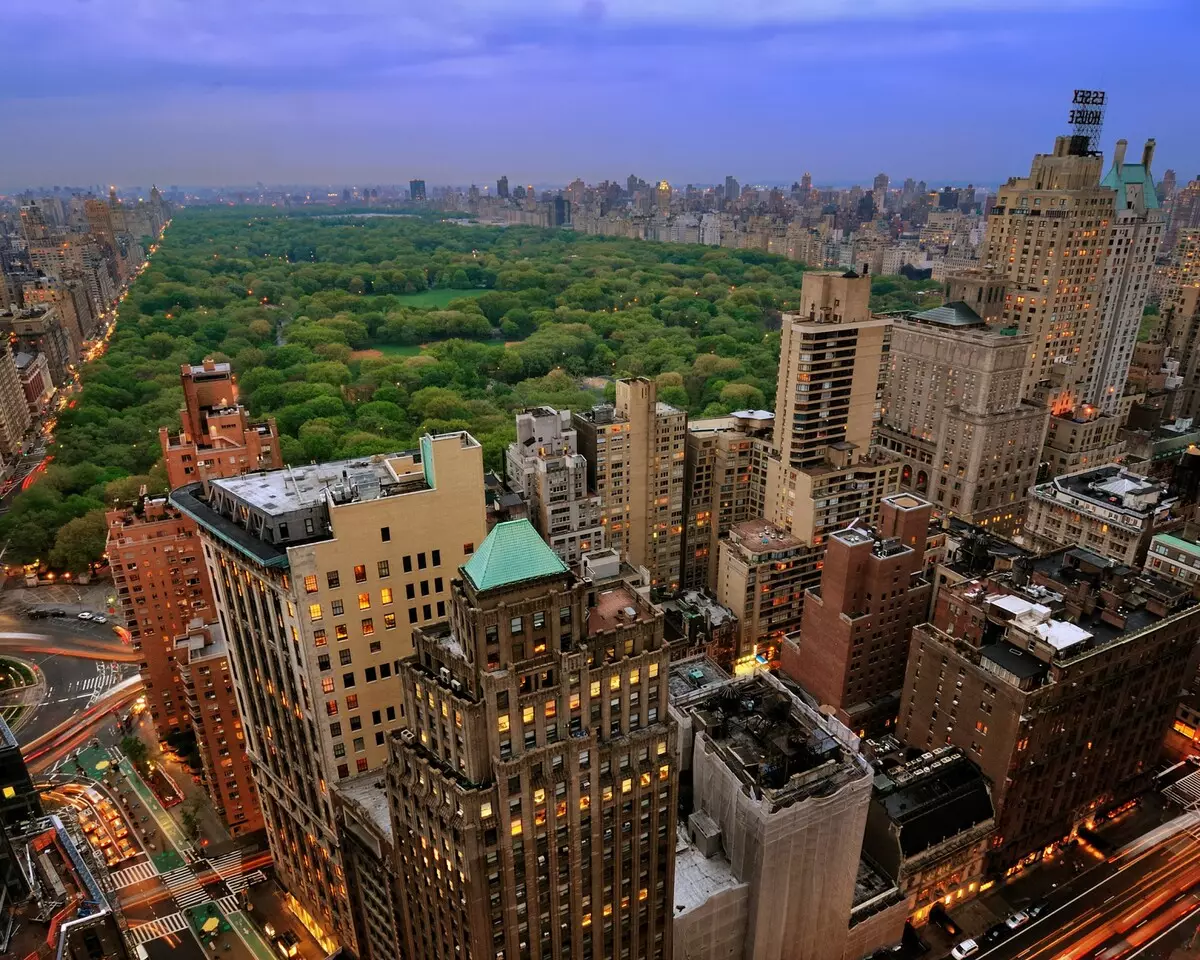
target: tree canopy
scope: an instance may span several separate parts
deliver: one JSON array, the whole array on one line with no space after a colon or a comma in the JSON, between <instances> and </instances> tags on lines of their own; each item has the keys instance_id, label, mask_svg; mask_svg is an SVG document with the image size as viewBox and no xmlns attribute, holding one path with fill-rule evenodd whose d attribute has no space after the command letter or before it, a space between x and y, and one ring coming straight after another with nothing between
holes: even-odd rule
<instances>
[{"instance_id":1,"label":"tree canopy","mask_svg":"<svg viewBox=\"0 0 1200 960\"><path fill-rule=\"evenodd\" d=\"M605 384L618 376L658 377L662 398L697 415L721 415L739 407L772 405L775 392L781 311L797 307L803 265L757 251L643 242L524 227L479 227L425 217L271 214L250 216L242 209L192 209L178 212L150 264L127 292L108 351L83 369L83 392L58 421L52 468L0 520L13 560L47 559L73 567L97 545L97 520L104 505L128 499L144 482L161 489L159 427L178 428L180 366L211 358L231 361L251 415L276 418L285 461L295 463L412 448L422 433L467 428L482 442L488 467L499 468L514 432L513 413L535 403L577 408L602 400Z\"/></svg>"}]
</instances>

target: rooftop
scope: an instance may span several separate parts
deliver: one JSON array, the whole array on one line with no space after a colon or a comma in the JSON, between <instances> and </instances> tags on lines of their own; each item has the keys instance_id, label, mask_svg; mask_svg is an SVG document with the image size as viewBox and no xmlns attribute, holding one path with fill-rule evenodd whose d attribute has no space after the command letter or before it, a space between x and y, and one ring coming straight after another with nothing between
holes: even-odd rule
<instances>
[{"instance_id":1,"label":"rooftop","mask_svg":"<svg viewBox=\"0 0 1200 960\"><path fill-rule=\"evenodd\" d=\"M951 301L936 307L912 314L907 318L912 321L946 327L962 328L967 327L981 327L986 326L985 322L969 305L961 301Z\"/></svg>"},{"instance_id":2,"label":"rooftop","mask_svg":"<svg viewBox=\"0 0 1200 960\"><path fill-rule=\"evenodd\" d=\"M623 583L609 589L603 590L597 594L595 604L587 611L587 624L589 637L610 630L635 622L652 620L654 616L653 609L628 586Z\"/></svg>"},{"instance_id":3,"label":"rooftop","mask_svg":"<svg viewBox=\"0 0 1200 960\"><path fill-rule=\"evenodd\" d=\"M707 902L713 896L723 891L741 885L733 874L729 860L720 853L707 858L702 851L690 842L685 824L681 822L677 829L674 894L674 913L676 917Z\"/></svg>"},{"instance_id":4,"label":"rooftop","mask_svg":"<svg viewBox=\"0 0 1200 960\"><path fill-rule=\"evenodd\" d=\"M1186 552L1195 556L1200 556L1200 543L1195 542L1169 534L1158 534L1153 538L1153 542L1161 543L1169 548Z\"/></svg>"},{"instance_id":5,"label":"rooftop","mask_svg":"<svg viewBox=\"0 0 1200 960\"><path fill-rule=\"evenodd\" d=\"M741 545L747 551L757 554L767 554L804 547L805 543L781 528L760 518L745 521L732 525L730 529L730 538Z\"/></svg>"},{"instance_id":6,"label":"rooftop","mask_svg":"<svg viewBox=\"0 0 1200 960\"><path fill-rule=\"evenodd\" d=\"M865 762L834 735L828 720L788 693L780 682L762 674L724 685L688 708L697 734L704 733L726 765L744 785L751 796L778 809L808 798L831 796L848 783L865 774Z\"/></svg>"},{"instance_id":7,"label":"rooftop","mask_svg":"<svg viewBox=\"0 0 1200 960\"><path fill-rule=\"evenodd\" d=\"M691 702L699 694L706 693L731 681L731 676L714 661L705 655L701 655L673 662L669 667L668 680L669 699L673 703Z\"/></svg>"},{"instance_id":8,"label":"rooftop","mask_svg":"<svg viewBox=\"0 0 1200 960\"><path fill-rule=\"evenodd\" d=\"M1165 483L1132 473L1117 465L1110 465L1063 475L1034 487L1034 493L1040 497L1073 500L1086 500L1109 509L1138 517L1147 517L1173 502L1174 498L1167 497L1169 490Z\"/></svg>"},{"instance_id":9,"label":"rooftop","mask_svg":"<svg viewBox=\"0 0 1200 960\"><path fill-rule=\"evenodd\" d=\"M334 789L347 800L352 802L358 810L378 832L390 838L392 832L385 776L382 771L372 771L341 781L334 785Z\"/></svg>"},{"instance_id":10,"label":"rooftop","mask_svg":"<svg viewBox=\"0 0 1200 960\"><path fill-rule=\"evenodd\" d=\"M543 540L527 518L498 523L463 567L463 573L478 592L569 573L568 568Z\"/></svg>"}]
</instances>

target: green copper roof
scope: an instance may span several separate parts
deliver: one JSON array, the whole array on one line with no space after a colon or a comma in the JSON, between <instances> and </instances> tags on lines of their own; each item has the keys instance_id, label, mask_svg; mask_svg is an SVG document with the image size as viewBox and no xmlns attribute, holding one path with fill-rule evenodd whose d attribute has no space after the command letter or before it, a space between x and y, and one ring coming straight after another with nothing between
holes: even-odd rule
<instances>
[{"instance_id":1,"label":"green copper roof","mask_svg":"<svg viewBox=\"0 0 1200 960\"><path fill-rule=\"evenodd\" d=\"M982 326L985 322L972 308L962 301L953 301L911 315L912 319L948 327L967 327Z\"/></svg>"},{"instance_id":2,"label":"green copper roof","mask_svg":"<svg viewBox=\"0 0 1200 960\"><path fill-rule=\"evenodd\" d=\"M527 518L498 523L462 568L476 590L483 591L527 581L568 573L568 568L543 540Z\"/></svg>"},{"instance_id":3,"label":"green copper roof","mask_svg":"<svg viewBox=\"0 0 1200 960\"><path fill-rule=\"evenodd\" d=\"M1152 177L1143 164L1122 163L1119 169L1115 163L1102 181L1102 186L1114 189L1117 193L1115 208L1118 212L1127 208L1126 187L1133 184L1141 185L1145 209L1159 209L1159 203L1155 186Z\"/></svg>"}]
</instances>

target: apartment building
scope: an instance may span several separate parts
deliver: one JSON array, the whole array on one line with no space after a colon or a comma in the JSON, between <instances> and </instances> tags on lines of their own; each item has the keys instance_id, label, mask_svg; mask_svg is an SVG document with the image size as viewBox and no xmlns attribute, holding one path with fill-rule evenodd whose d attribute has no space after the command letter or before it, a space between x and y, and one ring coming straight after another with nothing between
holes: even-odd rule
<instances>
[{"instance_id":1,"label":"apartment building","mask_svg":"<svg viewBox=\"0 0 1200 960\"><path fill-rule=\"evenodd\" d=\"M1143 568L1145 573L1163 578L1184 587L1190 591L1200 593L1200 543L1183 535L1181 530L1178 534L1157 534L1151 540Z\"/></svg>"},{"instance_id":2,"label":"apartment building","mask_svg":"<svg viewBox=\"0 0 1200 960\"><path fill-rule=\"evenodd\" d=\"M233 677L275 866L295 911L328 950L339 944L355 951L357 936L329 785L384 766L388 756L387 733L406 723L398 664L412 652L413 628L447 618L454 570L484 542L485 518L481 446L468 433L422 437L419 450L193 483L172 492L171 501L199 525L219 619L229 648Z\"/></svg>"},{"instance_id":3,"label":"apartment building","mask_svg":"<svg viewBox=\"0 0 1200 960\"><path fill-rule=\"evenodd\" d=\"M527 501L534 526L559 557L569 564L577 564L587 552L604 549L604 526L601 522L601 496L588 490L588 463L578 451L576 430L572 428L570 412L539 406L516 416L517 440L508 447L506 460L507 476L511 489Z\"/></svg>"},{"instance_id":4,"label":"apartment building","mask_svg":"<svg viewBox=\"0 0 1200 960\"><path fill-rule=\"evenodd\" d=\"M25 438L31 427L32 419L16 360L16 354L6 339L0 338L0 462L15 459L21 455Z\"/></svg>"},{"instance_id":5,"label":"apartment building","mask_svg":"<svg viewBox=\"0 0 1200 960\"><path fill-rule=\"evenodd\" d=\"M1117 806L1144 789L1156 767L1161 741L1174 715L1177 697L1200 632L1200 609L1181 592L1164 604L1161 592L1125 565L1076 547L1045 555L1010 572L973 578L941 589L933 621L914 629L898 728L898 737L911 748L929 751L946 743L959 747L990 779L997 816L996 834L988 853L988 872L1001 875L1070 837L1078 824Z\"/></svg>"},{"instance_id":6,"label":"apartment building","mask_svg":"<svg viewBox=\"0 0 1200 960\"><path fill-rule=\"evenodd\" d=\"M452 582L449 618L416 631L414 655L400 663L402 701L409 727L392 738L388 775L405 956L445 960L464 956L664 958L670 958L677 781L675 727L667 715L668 650L663 641L661 613L625 584L601 586L573 575L525 520L498 524Z\"/></svg>"}]
</instances>

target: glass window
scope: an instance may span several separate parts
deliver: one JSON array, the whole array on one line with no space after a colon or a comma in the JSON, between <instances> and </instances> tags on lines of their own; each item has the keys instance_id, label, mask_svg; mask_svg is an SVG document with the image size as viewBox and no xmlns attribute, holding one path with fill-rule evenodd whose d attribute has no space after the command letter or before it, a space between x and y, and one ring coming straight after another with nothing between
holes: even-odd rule
<instances>
[{"instance_id":1,"label":"glass window","mask_svg":"<svg viewBox=\"0 0 1200 960\"><path fill-rule=\"evenodd\" d=\"M326 573L327 584L330 589L334 589L340 587L340 577L338 571L331 571Z\"/></svg>"},{"instance_id":2,"label":"glass window","mask_svg":"<svg viewBox=\"0 0 1200 960\"><path fill-rule=\"evenodd\" d=\"M539 630L545 627L545 613L540 611L533 614L533 629Z\"/></svg>"},{"instance_id":3,"label":"glass window","mask_svg":"<svg viewBox=\"0 0 1200 960\"><path fill-rule=\"evenodd\" d=\"M329 694L334 692L335 682L333 676L321 678L322 693Z\"/></svg>"},{"instance_id":4,"label":"glass window","mask_svg":"<svg viewBox=\"0 0 1200 960\"><path fill-rule=\"evenodd\" d=\"M377 564L377 569L378 577L382 579L390 577L390 565L388 560L380 560Z\"/></svg>"},{"instance_id":5,"label":"glass window","mask_svg":"<svg viewBox=\"0 0 1200 960\"><path fill-rule=\"evenodd\" d=\"M397 621L395 613L388 613L384 615L384 623L385 629L390 630L395 629Z\"/></svg>"},{"instance_id":6,"label":"glass window","mask_svg":"<svg viewBox=\"0 0 1200 960\"><path fill-rule=\"evenodd\" d=\"M385 587L381 589L381 605L390 605L393 601L392 589L389 587Z\"/></svg>"},{"instance_id":7,"label":"glass window","mask_svg":"<svg viewBox=\"0 0 1200 960\"><path fill-rule=\"evenodd\" d=\"M354 570L354 574L355 582L361 583L366 581L366 570L365 565L355 565Z\"/></svg>"},{"instance_id":8,"label":"glass window","mask_svg":"<svg viewBox=\"0 0 1200 960\"><path fill-rule=\"evenodd\" d=\"M310 622L315 622L321 620L323 615L321 604L317 603L312 603L309 607Z\"/></svg>"},{"instance_id":9,"label":"glass window","mask_svg":"<svg viewBox=\"0 0 1200 960\"><path fill-rule=\"evenodd\" d=\"M381 542L388 542L391 540L390 527L386 526L380 528Z\"/></svg>"},{"instance_id":10,"label":"glass window","mask_svg":"<svg viewBox=\"0 0 1200 960\"><path fill-rule=\"evenodd\" d=\"M327 635L325 630L320 628L314 629L314 644L319 647L327 645Z\"/></svg>"},{"instance_id":11,"label":"glass window","mask_svg":"<svg viewBox=\"0 0 1200 960\"><path fill-rule=\"evenodd\" d=\"M346 688L353 688L356 684L354 672L351 671L343 674L343 686Z\"/></svg>"},{"instance_id":12,"label":"glass window","mask_svg":"<svg viewBox=\"0 0 1200 960\"><path fill-rule=\"evenodd\" d=\"M441 563L440 550L436 549L432 551L432 565L437 568Z\"/></svg>"},{"instance_id":13,"label":"glass window","mask_svg":"<svg viewBox=\"0 0 1200 960\"><path fill-rule=\"evenodd\" d=\"M370 609L371 605L370 594L366 592L358 593L358 608L361 610Z\"/></svg>"},{"instance_id":14,"label":"glass window","mask_svg":"<svg viewBox=\"0 0 1200 960\"><path fill-rule=\"evenodd\" d=\"M346 706L348 710L357 710L359 705L357 693L346 696Z\"/></svg>"},{"instance_id":15,"label":"glass window","mask_svg":"<svg viewBox=\"0 0 1200 960\"><path fill-rule=\"evenodd\" d=\"M513 634L519 634L523 632L523 617L515 617L510 620L510 632Z\"/></svg>"},{"instance_id":16,"label":"glass window","mask_svg":"<svg viewBox=\"0 0 1200 960\"><path fill-rule=\"evenodd\" d=\"M364 618L361 622L361 628L363 636L372 636L375 631L373 623L373 618Z\"/></svg>"},{"instance_id":17,"label":"glass window","mask_svg":"<svg viewBox=\"0 0 1200 960\"><path fill-rule=\"evenodd\" d=\"M339 624L335 626L335 636L338 641L344 641L348 639L348 630L345 624Z\"/></svg>"},{"instance_id":18,"label":"glass window","mask_svg":"<svg viewBox=\"0 0 1200 960\"><path fill-rule=\"evenodd\" d=\"M316 575L306 575L304 578L305 593L315 593L318 589L318 581Z\"/></svg>"},{"instance_id":19,"label":"glass window","mask_svg":"<svg viewBox=\"0 0 1200 960\"><path fill-rule=\"evenodd\" d=\"M344 612L344 606L343 601L339 599L331 600L331 611L334 616L341 616Z\"/></svg>"}]
</instances>

